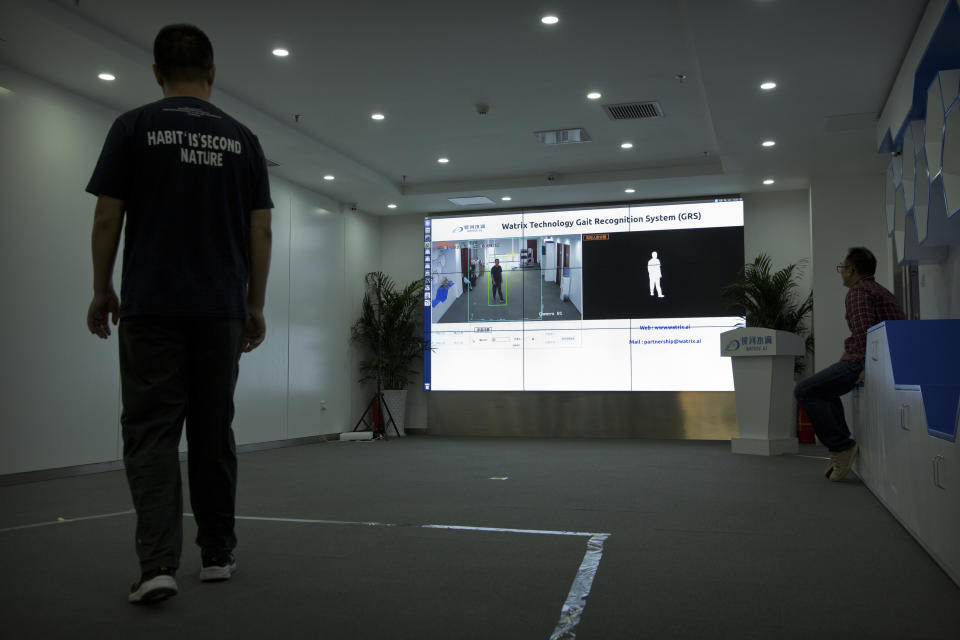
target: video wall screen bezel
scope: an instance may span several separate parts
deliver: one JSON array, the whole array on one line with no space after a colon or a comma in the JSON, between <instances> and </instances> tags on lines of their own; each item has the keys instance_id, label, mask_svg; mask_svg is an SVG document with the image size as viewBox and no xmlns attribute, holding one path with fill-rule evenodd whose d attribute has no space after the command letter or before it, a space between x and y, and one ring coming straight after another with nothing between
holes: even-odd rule
<instances>
[{"instance_id":1,"label":"video wall screen bezel","mask_svg":"<svg viewBox=\"0 0 960 640\"><path fill-rule=\"evenodd\" d=\"M424 219L424 332L432 348L424 355L424 387L428 390L493 391L511 390L682 391L733 391L732 370L729 359L720 357L719 333L744 324L744 318L718 294L720 287L737 279L743 267L743 200L739 194L586 207L542 208L464 215L429 216ZM499 260L500 273L492 267Z\"/></svg>"}]
</instances>

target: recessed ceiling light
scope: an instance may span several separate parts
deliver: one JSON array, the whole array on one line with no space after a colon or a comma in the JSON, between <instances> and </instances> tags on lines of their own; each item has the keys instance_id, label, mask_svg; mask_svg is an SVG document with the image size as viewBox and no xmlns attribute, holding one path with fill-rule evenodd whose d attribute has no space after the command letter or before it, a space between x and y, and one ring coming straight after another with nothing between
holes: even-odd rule
<instances>
[{"instance_id":1,"label":"recessed ceiling light","mask_svg":"<svg viewBox=\"0 0 960 640\"><path fill-rule=\"evenodd\" d=\"M762 142L762 146L765 147L772 147L776 145L776 142L773 140L766 140Z\"/></svg>"},{"instance_id":2,"label":"recessed ceiling light","mask_svg":"<svg viewBox=\"0 0 960 640\"><path fill-rule=\"evenodd\" d=\"M501 199L504 201L508 201L512 200L512 197L508 196L503 196Z\"/></svg>"},{"instance_id":3,"label":"recessed ceiling light","mask_svg":"<svg viewBox=\"0 0 960 640\"><path fill-rule=\"evenodd\" d=\"M112 74L108 73L100 73L98 76L99 79L106 81L113 81L117 78Z\"/></svg>"},{"instance_id":4,"label":"recessed ceiling light","mask_svg":"<svg viewBox=\"0 0 960 640\"><path fill-rule=\"evenodd\" d=\"M775 180L771 178L770 178L763 180L763 184L766 185L771 185L775 183Z\"/></svg>"},{"instance_id":5,"label":"recessed ceiling light","mask_svg":"<svg viewBox=\"0 0 960 640\"><path fill-rule=\"evenodd\" d=\"M371 118L375 120L381 121L385 119L385 115L381 113L372 113Z\"/></svg>"},{"instance_id":6,"label":"recessed ceiling light","mask_svg":"<svg viewBox=\"0 0 960 640\"><path fill-rule=\"evenodd\" d=\"M541 22L548 25L552 25L559 22L559 18L556 16L549 15L541 18Z\"/></svg>"},{"instance_id":7,"label":"recessed ceiling light","mask_svg":"<svg viewBox=\"0 0 960 640\"><path fill-rule=\"evenodd\" d=\"M287 49L281 48L277 48L272 51L273 55L277 56L278 57L286 57L289 55L289 51Z\"/></svg>"},{"instance_id":8,"label":"recessed ceiling light","mask_svg":"<svg viewBox=\"0 0 960 640\"><path fill-rule=\"evenodd\" d=\"M587 94L587 98L591 100L596 100L601 98L602 94L598 92L591 92Z\"/></svg>"},{"instance_id":9,"label":"recessed ceiling light","mask_svg":"<svg viewBox=\"0 0 960 640\"><path fill-rule=\"evenodd\" d=\"M391 203L387 205L388 208L393 209L397 208L397 205L392 203Z\"/></svg>"},{"instance_id":10,"label":"recessed ceiling light","mask_svg":"<svg viewBox=\"0 0 960 640\"><path fill-rule=\"evenodd\" d=\"M635 193L636 190L632 188L627 188L626 190L625 188L625 193Z\"/></svg>"},{"instance_id":11,"label":"recessed ceiling light","mask_svg":"<svg viewBox=\"0 0 960 640\"><path fill-rule=\"evenodd\" d=\"M633 144L629 142L625 142L620 145L622 149L629 149L633 148Z\"/></svg>"},{"instance_id":12,"label":"recessed ceiling light","mask_svg":"<svg viewBox=\"0 0 960 640\"><path fill-rule=\"evenodd\" d=\"M449 163L449 159L445 157L441 157L437 159L438 163L444 164Z\"/></svg>"},{"instance_id":13,"label":"recessed ceiling light","mask_svg":"<svg viewBox=\"0 0 960 640\"><path fill-rule=\"evenodd\" d=\"M777 85L775 82L769 81L761 84L760 87L762 90L769 91L774 89Z\"/></svg>"},{"instance_id":14,"label":"recessed ceiling light","mask_svg":"<svg viewBox=\"0 0 960 640\"><path fill-rule=\"evenodd\" d=\"M324 180L331 181L335 179L335 176L331 175L327 174L329 175L324 175L323 178Z\"/></svg>"}]
</instances>

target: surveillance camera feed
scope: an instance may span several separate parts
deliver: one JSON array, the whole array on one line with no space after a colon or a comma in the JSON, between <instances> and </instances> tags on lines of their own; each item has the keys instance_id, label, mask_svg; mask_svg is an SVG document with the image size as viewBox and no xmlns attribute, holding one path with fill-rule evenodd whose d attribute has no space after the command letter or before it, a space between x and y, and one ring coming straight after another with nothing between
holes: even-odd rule
<instances>
[{"instance_id":1,"label":"surveillance camera feed","mask_svg":"<svg viewBox=\"0 0 960 640\"><path fill-rule=\"evenodd\" d=\"M731 359L720 356L720 333L745 324L739 310L721 296L721 288L739 279L744 261L743 206L742 198L713 198L695 201L650 203L614 208L521 212L483 216L426 218L425 223L424 264L425 333L431 348L425 352L424 379L426 390L462 390L733 391Z\"/></svg>"}]
</instances>

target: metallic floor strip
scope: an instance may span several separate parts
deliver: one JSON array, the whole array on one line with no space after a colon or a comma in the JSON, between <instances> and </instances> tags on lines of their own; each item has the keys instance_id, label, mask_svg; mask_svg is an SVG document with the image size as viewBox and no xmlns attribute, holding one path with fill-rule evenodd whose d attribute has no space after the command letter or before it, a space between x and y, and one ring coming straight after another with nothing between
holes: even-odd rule
<instances>
[{"instance_id":1,"label":"metallic floor strip","mask_svg":"<svg viewBox=\"0 0 960 640\"><path fill-rule=\"evenodd\" d=\"M575 629L581 618L602 556L603 544L610 534L595 534L588 540L586 553L572 584L567 598L561 610L561 615L558 624L550 638L554 640L572 640L575 636Z\"/></svg>"}]
</instances>

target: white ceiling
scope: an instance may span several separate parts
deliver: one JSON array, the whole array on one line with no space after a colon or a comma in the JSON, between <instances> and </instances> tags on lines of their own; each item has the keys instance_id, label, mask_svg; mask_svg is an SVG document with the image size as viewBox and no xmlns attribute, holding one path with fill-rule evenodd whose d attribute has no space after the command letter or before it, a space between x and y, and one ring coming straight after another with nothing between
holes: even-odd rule
<instances>
[{"instance_id":1,"label":"white ceiling","mask_svg":"<svg viewBox=\"0 0 960 640\"><path fill-rule=\"evenodd\" d=\"M163 24L190 21L206 31L214 45L218 76L212 100L257 132L269 159L281 164L271 173L376 215L470 211L805 188L813 176L881 173L885 162L874 149L876 121L926 5L926 0L497 0L375 0L350 2L134 0L0 0L0 62L122 111L161 97L150 70L153 37ZM610 121L601 104L658 100L663 119ZM593 142L545 148L533 137L534 130L584 126ZM484 195L496 202L485 207L455 207L447 198ZM769 78L779 83L775 92L762 92L758 85ZM548 13L560 17L558 25L544 26L539 19ZM118 76L112 84L96 79L103 70ZM279 45L292 53L283 60L270 54ZM596 103L584 97L591 89L603 93ZM478 115L475 104L489 104L489 114ZM369 119L376 110L387 115L382 123ZM766 150L759 143L769 137L778 145ZM777 182L768 188L760 183L768 176Z\"/></svg>"}]
</instances>

